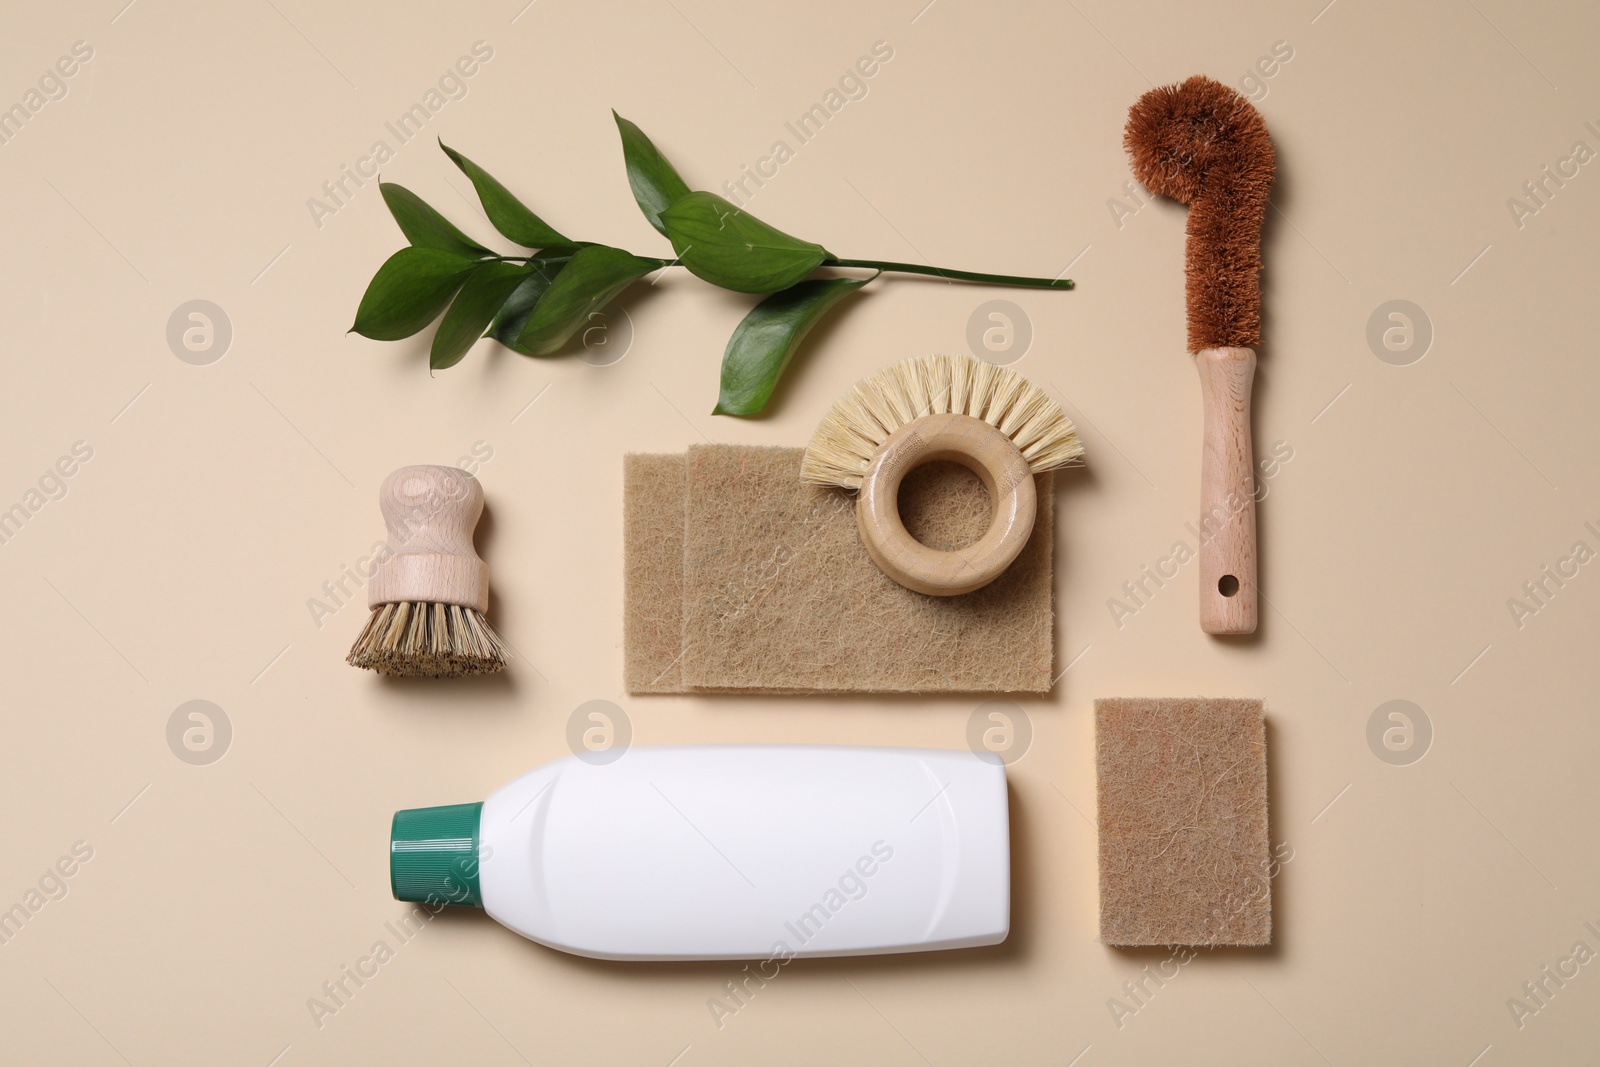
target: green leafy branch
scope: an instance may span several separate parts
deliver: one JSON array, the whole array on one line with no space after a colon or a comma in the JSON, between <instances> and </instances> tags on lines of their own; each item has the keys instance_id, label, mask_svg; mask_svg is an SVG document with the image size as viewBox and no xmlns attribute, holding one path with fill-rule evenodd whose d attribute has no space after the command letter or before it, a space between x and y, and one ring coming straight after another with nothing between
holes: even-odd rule
<instances>
[{"instance_id":1,"label":"green leafy branch","mask_svg":"<svg viewBox=\"0 0 1600 1067\"><path fill-rule=\"evenodd\" d=\"M430 366L438 370L456 365L479 338L487 337L530 357L556 354L630 284L659 269L679 265L712 284L743 293L768 294L736 327L723 356L720 397L712 414L755 415L763 409L805 335L836 305L885 271L995 284L1070 290L1073 281L968 272L921 265L837 257L820 245L785 234L713 193L692 190L639 127L613 112L621 137L628 180L639 207L652 226L672 243L675 259L638 256L620 248L568 238L544 221L477 164L440 142L440 147L472 182L491 225L507 240L532 251L531 255L504 256L471 239L417 195L397 184L380 182L381 195L410 245L385 260L363 294L352 331L380 341L410 337L440 318L431 346ZM873 269L869 277L810 278L821 266Z\"/></svg>"}]
</instances>

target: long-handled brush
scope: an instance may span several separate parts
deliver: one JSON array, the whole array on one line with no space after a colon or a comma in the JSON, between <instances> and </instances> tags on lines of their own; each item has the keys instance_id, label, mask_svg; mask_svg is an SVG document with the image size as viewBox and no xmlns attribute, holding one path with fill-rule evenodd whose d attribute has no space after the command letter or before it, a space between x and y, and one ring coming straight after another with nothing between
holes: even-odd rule
<instances>
[{"instance_id":1,"label":"long-handled brush","mask_svg":"<svg viewBox=\"0 0 1600 1067\"><path fill-rule=\"evenodd\" d=\"M1250 420L1251 391L1261 327L1260 258L1261 229L1275 175L1275 153L1262 116L1242 94L1212 79L1197 75L1178 85L1151 89L1131 107L1124 140L1136 178L1150 190L1188 205L1186 264L1188 343L1200 373L1205 414L1199 559L1201 628L1210 634L1253 633L1257 623L1255 483Z\"/></svg>"},{"instance_id":2,"label":"long-handled brush","mask_svg":"<svg viewBox=\"0 0 1600 1067\"><path fill-rule=\"evenodd\" d=\"M380 505L389 531L388 548L368 586L371 615L347 657L350 664L394 676L448 676L500 671L507 664L503 644L484 617L488 603L488 569L473 547L472 535L483 508L483 492L478 480L457 467L419 465L400 468L386 478L379 491Z\"/></svg>"},{"instance_id":3,"label":"long-handled brush","mask_svg":"<svg viewBox=\"0 0 1600 1067\"><path fill-rule=\"evenodd\" d=\"M994 581L1015 559L1030 537L1037 508L1033 475L1080 462L1083 450L1073 425L1053 399L1013 370L961 356L935 355L904 360L860 382L841 398L820 423L802 461L801 481L860 489L857 505L858 528L869 555L886 574L904 586L929 595L948 596L972 591ZM937 459L962 463L980 477L990 497L993 513L990 529L972 545L952 551L937 551L914 540L897 514L900 482L911 469Z\"/></svg>"}]
</instances>

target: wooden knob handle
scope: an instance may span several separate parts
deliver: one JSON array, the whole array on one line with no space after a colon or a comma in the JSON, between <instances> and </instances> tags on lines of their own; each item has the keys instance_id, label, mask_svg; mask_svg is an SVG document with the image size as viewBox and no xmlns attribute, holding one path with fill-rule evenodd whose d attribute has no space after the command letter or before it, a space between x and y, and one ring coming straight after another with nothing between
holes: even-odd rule
<instances>
[{"instance_id":1,"label":"wooden knob handle","mask_svg":"<svg viewBox=\"0 0 1600 1067\"><path fill-rule=\"evenodd\" d=\"M458 604L486 613L488 602L488 568L473 547L473 533L484 506L482 486L473 476L454 466L419 465L400 468L389 475L379 489L379 502L388 530L388 552L369 584L369 607L405 601Z\"/></svg>"},{"instance_id":2,"label":"wooden knob handle","mask_svg":"<svg viewBox=\"0 0 1600 1067\"><path fill-rule=\"evenodd\" d=\"M933 596L955 596L983 587L1003 573L1025 546L1033 529L1037 505L1034 481L1027 462L1009 438L989 423L965 414L944 413L921 416L896 430L883 445L866 472L857 505L858 529L869 555L884 573L907 588ZM986 533L975 543L959 550L940 551L919 543L906 529L898 513L898 492L904 476L916 466L942 459L961 463L979 476L990 498L994 517Z\"/></svg>"},{"instance_id":3,"label":"wooden knob handle","mask_svg":"<svg viewBox=\"0 0 1600 1067\"><path fill-rule=\"evenodd\" d=\"M1251 396L1256 357L1250 348L1225 347L1202 349L1195 357L1201 381L1204 410L1204 428L1199 557L1201 629L1210 634L1247 634L1255 631L1258 617L1254 463L1251 430Z\"/></svg>"}]
</instances>

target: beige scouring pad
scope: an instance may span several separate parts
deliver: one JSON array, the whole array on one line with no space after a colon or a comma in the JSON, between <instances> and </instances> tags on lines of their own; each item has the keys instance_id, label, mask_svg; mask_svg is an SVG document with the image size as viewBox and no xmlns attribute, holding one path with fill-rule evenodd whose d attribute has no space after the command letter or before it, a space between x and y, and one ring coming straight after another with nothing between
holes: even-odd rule
<instances>
[{"instance_id":1,"label":"beige scouring pad","mask_svg":"<svg viewBox=\"0 0 1600 1067\"><path fill-rule=\"evenodd\" d=\"M629 455L624 460L624 680L629 693L764 691L809 692L1047 692L1059 672L1053 669L1052 474L1036 475L1038 509L1032 537L1017 559L994 583L960 597L927 597L890 580L861 548L854 506L833 488L801 483L802 449L700 444L677 456ZM978 537L991 520L989 497L976 475L953 464L928 464L909 473L897 502L908 529L929 546L960 546Z\"/></svg>"},{"instance_id":2,"label":"beige scouring pad","mask_svg":"<svg viewBox=\"0 0 1600 1067\"><path fill-rule=\"evenodd\" d=\"M1269 859L1267 772L1264 707L1260 699L1116 698L1095 701L1101 941L1110 946L1264 946L1271 942L1271 885Z\"/></svg>"}]
</instances>

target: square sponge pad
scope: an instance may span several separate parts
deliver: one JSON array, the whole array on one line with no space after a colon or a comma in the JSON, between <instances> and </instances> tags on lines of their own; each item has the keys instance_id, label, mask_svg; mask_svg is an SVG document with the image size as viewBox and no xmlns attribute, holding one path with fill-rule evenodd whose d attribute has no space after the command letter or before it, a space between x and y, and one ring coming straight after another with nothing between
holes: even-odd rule
<instances>
[{"instance_id":1,"label":"square sponge pad","mask_svg":"<svg viewBox=\"0 0 1600 1067\"><path fill-rule=\"evenodd\" d=\"M1264 703L1250 699L1164 698L1114 698L1095 701L1101 941L1112 946L1264 946L1271 942L1271 894Z\"/></svg>"}]
</instances>

